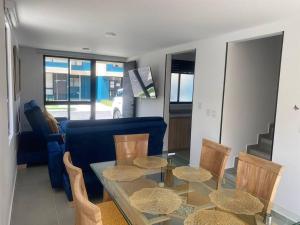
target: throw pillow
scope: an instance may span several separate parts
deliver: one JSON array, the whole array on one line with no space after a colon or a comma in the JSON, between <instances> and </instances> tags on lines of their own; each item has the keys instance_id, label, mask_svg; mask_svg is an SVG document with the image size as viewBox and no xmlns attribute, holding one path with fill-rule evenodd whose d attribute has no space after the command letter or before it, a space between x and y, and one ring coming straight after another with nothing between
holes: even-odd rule
<instances>
[{"instance_id":1,"label":"throw pillow","mask_svg":"<svg viewBox=\"0 0 300 225\"><path fill-rule=\"evenodd\" d=\"M47 121L51 131L54 133L59 133L59 129L57 120L45 109L44 112L43 111L46 121Z\"/></svg>"}]
</instances>

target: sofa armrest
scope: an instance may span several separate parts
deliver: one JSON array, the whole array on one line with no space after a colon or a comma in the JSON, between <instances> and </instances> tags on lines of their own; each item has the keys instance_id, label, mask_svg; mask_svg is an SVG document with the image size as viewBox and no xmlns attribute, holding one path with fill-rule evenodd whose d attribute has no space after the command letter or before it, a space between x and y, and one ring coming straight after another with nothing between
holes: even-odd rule
<instances>
[{"instance_id":1,"label":"sofa armrest","mask_svg":"<svg viewBox=\"0 0 300 225\"><path fill-rule=\"evenodd\" d=\"M68 120L68 118L66 117L55 117L55 118L57 121L59 123L63 121Z\"/></svg>"},{"instance_id":2,"label":"sofa armrest","mask_svg":"<svg viewBox=\"0 0 300 225\"><path fill-rule=\"evenodd\" d=\"M59 144L63 144L64 142L64 140L62 134L58 133L52 133L54 134L49 134L47 138L47 142L58 142Z\"/></svg>"},{"instance_id":3,"label":"sofa armrest","mask_svg":"<svg viewBox=\"0 0 300 225\"><path fill-rule=\"evenodd\" d=\"M54 141L50 142L48 142L48 170L51 184L52 188L61 188L62 186L63 176L64 168L63 159L64 145L60 145L58 142Z\"/></svg>"}]
</instances>

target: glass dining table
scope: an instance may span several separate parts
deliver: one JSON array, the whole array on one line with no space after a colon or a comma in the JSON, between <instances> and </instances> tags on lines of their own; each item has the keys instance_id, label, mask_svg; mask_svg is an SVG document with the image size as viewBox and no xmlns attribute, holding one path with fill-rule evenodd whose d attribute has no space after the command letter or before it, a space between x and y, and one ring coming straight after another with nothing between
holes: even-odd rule
<instances>
[{"instance_id":1,"label":"glass dining table","mask_svg":"<svg viewBox=\"0 0 300 225\"><path fill-rule=\"evenodd\" d=\"M183 225L187 216L196 211L203 210L219 210L211 200L209 194L216 190L216 182L212 179L205 182L190 182L180 179L173 175L172 170L177 167L183 166L187 166L189 162L187 162L176 155L168 155L167 154L158 156L167 160L168 164L166 167L158 169L143 169L144 175L141 177L132 181L113 181L108 179L103 175L103 171L116 165L116 161L94 163L90 165L92 169L119 209L128 223L131 225L149 225L153 224L170 225ZM153 188L156 187L165 188L175 192L182 200L181 206L176 210L169 214L161 214L155 215L148 213L144 213L133 207L130 201L130 197L136 192L144 188ZM236 214L232 212L228 212L244 223L241 224L256 225L266 224L263 222L263 218L260 214L252 215ZM230 189L234 189L234 183L229 180L223 179L222 188ZM118 164L130 164L130 162L118 162Z\"/></svg>"}]
</instances>

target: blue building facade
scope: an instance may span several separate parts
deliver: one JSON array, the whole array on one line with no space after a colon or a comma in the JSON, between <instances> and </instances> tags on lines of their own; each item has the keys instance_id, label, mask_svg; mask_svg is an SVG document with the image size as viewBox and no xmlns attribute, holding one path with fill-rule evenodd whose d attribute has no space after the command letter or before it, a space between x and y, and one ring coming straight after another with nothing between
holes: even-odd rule
<instances>
[{"instance_id":1,"label":"blue building facade","mask_svg":"<svg viewBox=\"0 0 300 225\"><path fill-rule=\"evenodd\" d=\"M70 101L90 101L91 97L91 60L78 60L50 57L45 57L45 72L46 80L45 84L46 94L46 99L49 101L64 101L68 100L68 95L70 92ZM118 89L122 87L123 69L123 63L118 63L100 62L100 61L96 63L96 97L97 101L108 100L113 98Z\"/></svg>"}]
</instances>

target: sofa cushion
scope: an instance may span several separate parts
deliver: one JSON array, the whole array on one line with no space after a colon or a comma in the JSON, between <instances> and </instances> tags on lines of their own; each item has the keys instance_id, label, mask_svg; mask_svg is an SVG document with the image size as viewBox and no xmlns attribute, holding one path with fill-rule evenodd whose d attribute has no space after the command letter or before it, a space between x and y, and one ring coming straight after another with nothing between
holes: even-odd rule
<instances>
[{"instance_id":1,"label":"sofa cushion","mask_svg":"<svg viewBox=\"0 0 300 225\"><path fill-rule=\"evenodd\" d=\"M24 105L24 112L28 121L29 122L34 133L44 139L45 142L47 140L47 136L52 133L40 107L38 106L34 100L33 100L25 104Z\"/></svg>"},{"instance_id":2,"label":"sofa cushion","mask_svg":"<svg viewBox=\"0 0 300 225\"><path fill-rule=\"evenodd\" d=\"M160 117L137 117L135 118L126 118L112 119L94 120L82 120L72 121L72 122L68 124L68 128L74 128L93 127L97 127L103 125L116 125L114 124L137 123L153 121L160 121L164 120Z\"/></svg>"}]
</instances>

